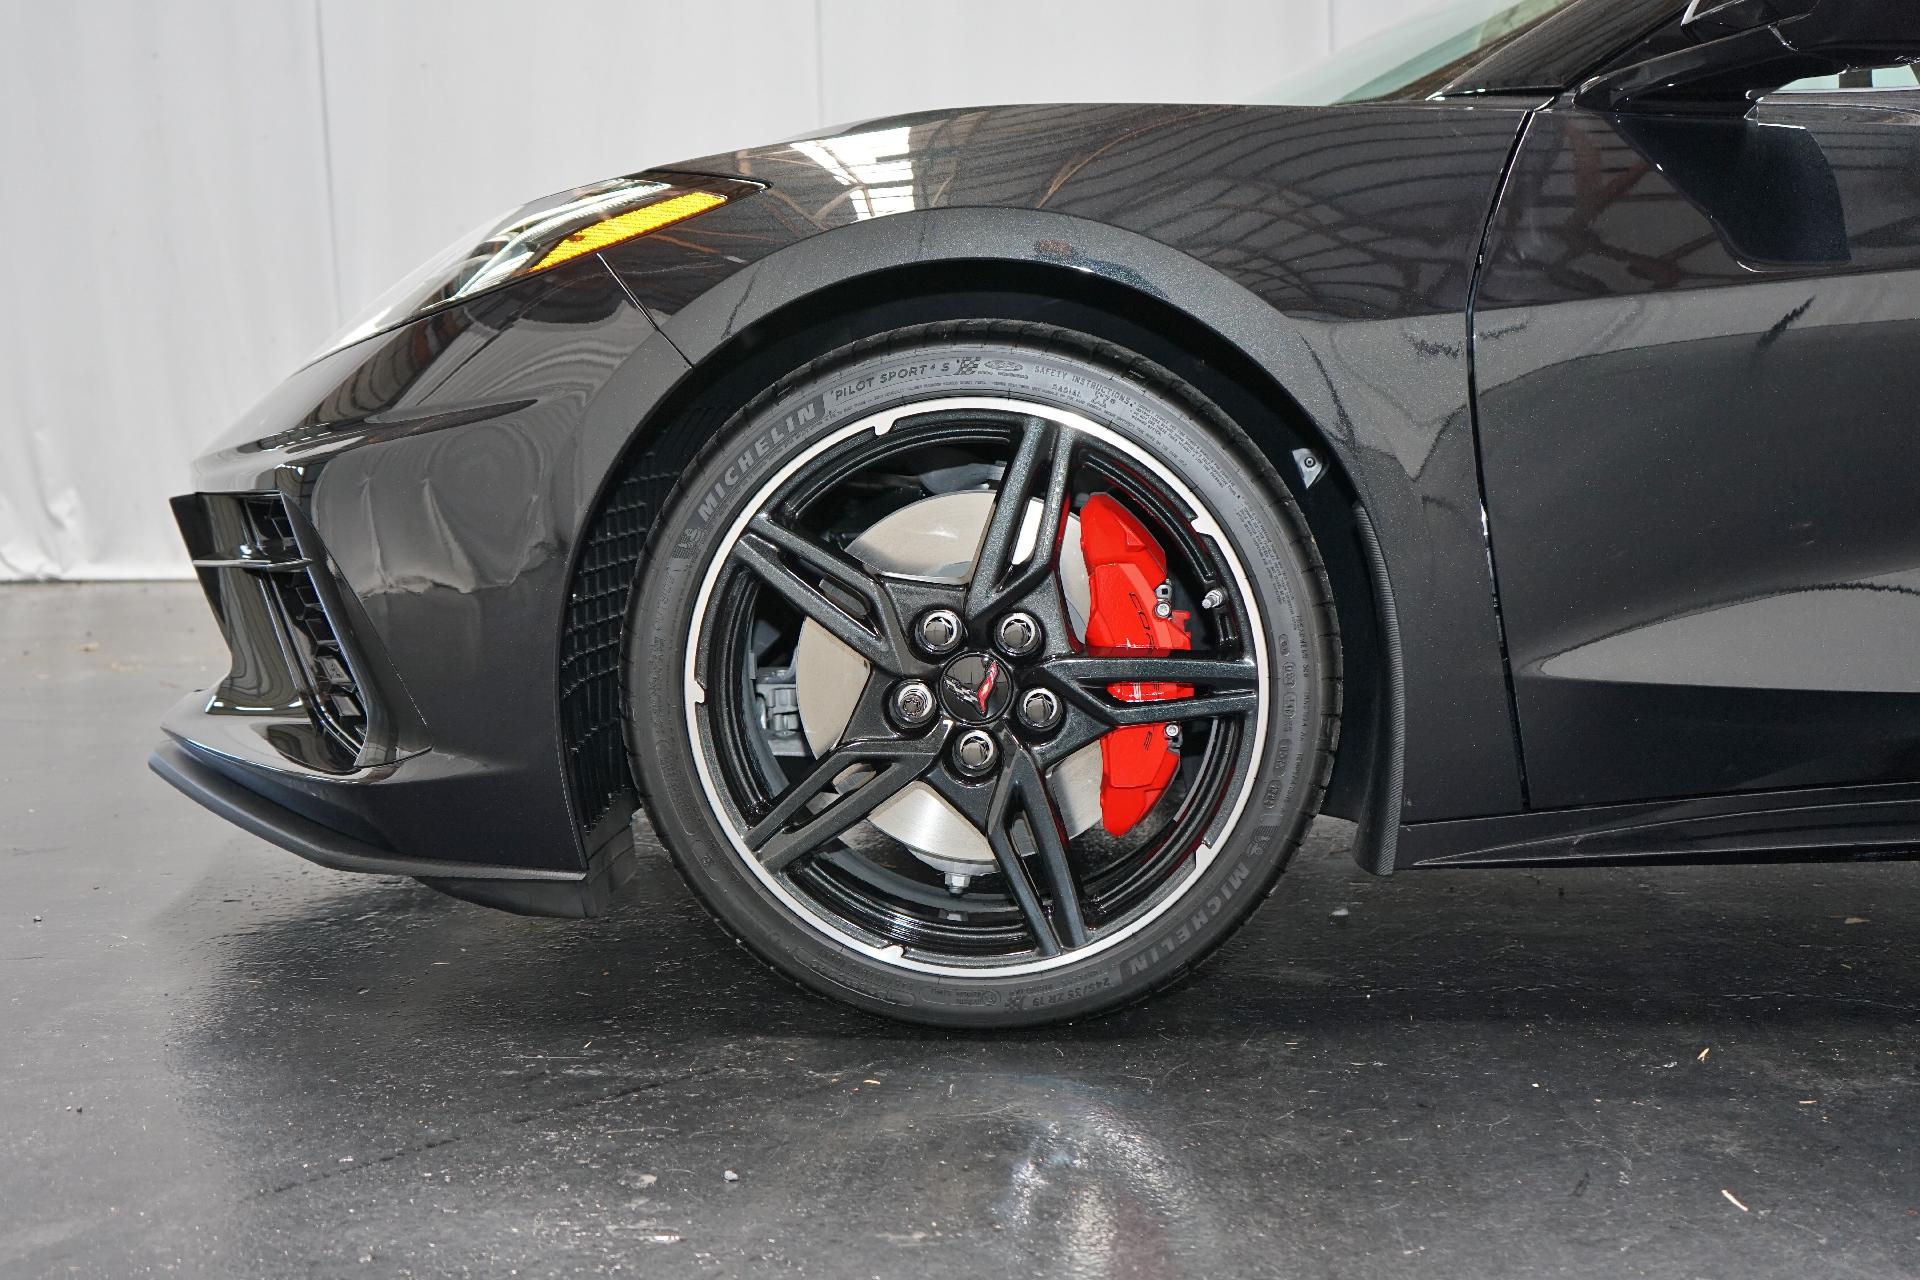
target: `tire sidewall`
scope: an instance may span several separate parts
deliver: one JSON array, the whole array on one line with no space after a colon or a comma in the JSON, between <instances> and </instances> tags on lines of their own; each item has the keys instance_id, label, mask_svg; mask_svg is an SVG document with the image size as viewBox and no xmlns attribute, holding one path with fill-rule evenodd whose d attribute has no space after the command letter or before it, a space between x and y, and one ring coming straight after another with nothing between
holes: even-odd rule
<instances>
[{"instance_id":1,"label":"tire sidewall","mask_svg":"<svg viewBox=\"0 0 1920 1280\"><path fill-rule=\"evenodd\" d=\"M631 745L654 824L694 890L739 939L779 969L829 995L890 1016L943 1025L988 1026L1064 1020L1130 1001L1176 978L1231 933L1284 868L1317 799L1329 697L1323 623L1300 520L1271 466L1210 405L1130 376L1075 353L989 337L929 335L892 341L784 382L734 417L695 463L658 529L629 623L628 695ZM919 973L868 957L799 919L745 866L701 786L687 729L686 656L694 602L721 542L743 508L787 460L847 423L905 403L962 395L1013 396L1085 415L1132 441L1174 471L1210 511L1240 562L1262 610L1270 698L1267 731L1242 812L1203 873L1170 909L1128 939L1091 957L1036 973L976 978Z\"/></svg>"}]
</instances>

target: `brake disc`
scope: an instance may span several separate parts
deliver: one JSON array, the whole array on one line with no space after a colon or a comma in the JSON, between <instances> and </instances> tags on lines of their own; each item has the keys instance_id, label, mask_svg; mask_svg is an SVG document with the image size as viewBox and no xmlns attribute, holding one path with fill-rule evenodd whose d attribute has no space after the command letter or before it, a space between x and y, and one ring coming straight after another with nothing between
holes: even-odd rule
<instances>
[{"instance_id":1,"label":"brake disc","mask_svg":"<svg viewBox=\"0 0 1920 1280\"><path fill-rule=\"evenodd\" d=\"M877 521L849 544L848 553L876 571L954 584L965 583L996 498L990 490L937 494L906 506ZM875 809L866 823L901 844L920 860L951 876L967 877L993 871L994 857L985 835L926 783L914 783ZM807 744L817 758L833 748L846 728L871 670L865 659L810 619L801 628L793 662L799 715ZM1078 835L1100 821L1101 752L1097 742L1068 757L1050 773L1051 787L1069 836ZM1077 517L1069 515L1058 562L1061 586L1076 634L1084 635L1090 594ZM1042 505L1037 500L1029 506L1015 553L1016 562L1027 559L1037 538Z\"/></svg>"}]
</instances>

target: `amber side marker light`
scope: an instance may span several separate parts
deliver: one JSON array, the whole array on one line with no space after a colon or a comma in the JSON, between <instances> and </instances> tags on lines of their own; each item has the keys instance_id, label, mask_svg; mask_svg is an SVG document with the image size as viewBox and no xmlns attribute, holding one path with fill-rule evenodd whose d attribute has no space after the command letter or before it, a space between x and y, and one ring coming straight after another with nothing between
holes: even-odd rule
<instances>
[{"instance_id":1,"label":"amber side marker light","mask_svg":"<svg viewBox=\"0 0 1920 1280\"><path fill-rule=\"evenodd\" d=\"M532 270L539 271L559 265L576 257L595 252L617 243L653 232L726 203L728 197L708 191L693 191L674 196L615 216L573 232L553 247Z\"/></svg>"}]
</instances>

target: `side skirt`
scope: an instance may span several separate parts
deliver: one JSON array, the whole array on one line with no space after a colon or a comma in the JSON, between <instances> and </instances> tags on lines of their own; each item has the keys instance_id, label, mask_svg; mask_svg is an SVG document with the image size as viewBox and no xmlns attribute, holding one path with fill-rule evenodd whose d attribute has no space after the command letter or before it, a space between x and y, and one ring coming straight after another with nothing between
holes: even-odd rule
<instances>
[{"instance_id":1,"label":"side skirt","mask_svg":"<svg viewBox=\"0 0 1920 1280\"><path fill-rule=\"evenodd\" d=\"M1920 858L1920 783L1725 795L1550 811L1505 816L1409 824L1401 828L1397 862L1401 868L1634 863L1728 863L1778 861L1880 861Z\"/></svg>"}]
</instances>

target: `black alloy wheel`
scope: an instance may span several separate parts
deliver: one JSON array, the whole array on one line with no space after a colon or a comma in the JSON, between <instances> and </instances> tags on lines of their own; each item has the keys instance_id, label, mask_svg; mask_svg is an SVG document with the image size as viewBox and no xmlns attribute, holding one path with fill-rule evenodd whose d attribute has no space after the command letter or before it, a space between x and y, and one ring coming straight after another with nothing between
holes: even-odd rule
<instances>
[{"instance_id":1,"label":"black alloy wheel","mask_svg":"<svg viewBox=\"0 0 1920 1280\"><path fill-rule=\"evenodd\" d=\"M1337 650L1324 576L1291 495L1238 431L1189 388L1135 357L1059 331L1004 324L930 327L860 344L801 370L736 415L693 468L655 535L629 629L632 747L655 826L701 900L733 935L791 978L874 1011L944 1025L1002 1025L1074 1016L1123 1003L1176 979L1239 925L1278 875L1312 815L1329 770L1338 696ZM1183 628L1191 648L1124 649L1087 640L1099 573L1078 535L1094 501L1122 512L1165 559L1152 609ZM1102 761L1128 736L1172 770L1142 814L1115 825Z\"/></svg>"}]
</instances>

